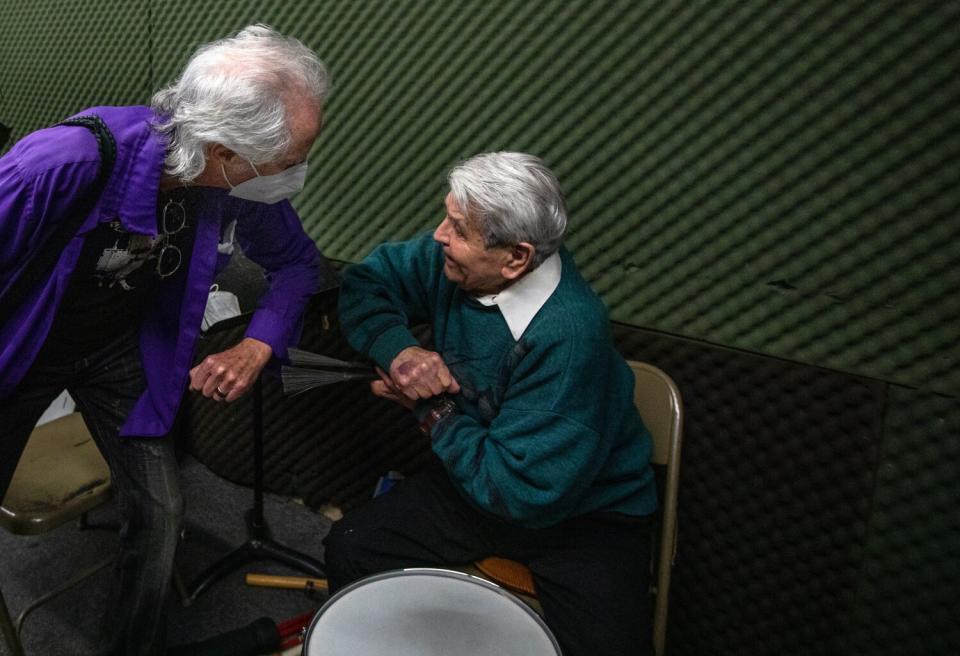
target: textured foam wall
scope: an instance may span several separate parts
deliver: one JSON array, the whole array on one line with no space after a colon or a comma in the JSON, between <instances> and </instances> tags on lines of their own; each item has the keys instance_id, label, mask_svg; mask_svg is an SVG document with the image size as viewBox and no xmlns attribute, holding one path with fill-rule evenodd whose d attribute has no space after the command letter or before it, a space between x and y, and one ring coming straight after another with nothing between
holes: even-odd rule
<instances>
[{"instance_id":1,"label":"textured foam wall","mask_svg":"<svg viewBox=\"0 0 960 656\"><path fill-rule=\"evenodd\" d=\"M849 639L844 653L864 653L879 656L898 656L902 654L954 654L960 652L960 628L957 599L960 594L960 435L960 400L900 387L891 387L885 420L883 460L878 468L869 529L870 539L864 553L855 611L851 617Z\"/></svg>"},{"instance_id":2,"label":"textured foam wall","mask_svg":"<svg viewBox=\"0 0 960 656\"><path fill-rule=\"evenodd\" d=\"M958 249L960 189L960 32L960 5L940 2L801 2L444 2L331 2L278 12L269 19L303 37L327 59L337 80L326 133L316 151L312 185L298 201L311 234L332 257L355 261L381 240L409 236L439 221L444 172L461 157L485 150L518 149L539 153L557 169L568 192L572 214L570 243L616 320L948 393L959 391L957 330L960 318Z\"/></svg>"},{"instance_id":3,"label":"textured foam wall","mask_svg":"<svg viewBox=\"0 0 960 656\"><path fill-rule=\"evenodd\" d=\"M572 217L569 242L618 321L954 395L960 391L960 294L960 160L960 3L935 0L766 0L589 2L336 0L286 3L165 1L69 3L5 1L0 29L0 117L19 135L90 102L146 101L150 90L172 79L195 45L259 19L298 36L319 51L333 72L335 84L326 130L312 156L312 177L297 203L310 233L331 257L354 262L382 240L407 237L434 225L441 217L445 170L462 157L492 149L522 149L540 154L557 170L568 193Z\"/></svg>"},{"instance_id":4,"label":"textured foam wall","mask_svg":"<svg viewBox=\"0 0 960 656\"><path fill-rule=\"evenodd\" d=\"M28 2L0 0L0 121L12 127L14 140L35 129L55 123L70 114L94 104L124 104L142 102L149 97L151 86L151 26L149 4L146 0L98 0L91 2L59 2L55 0L39 0Z\"/></svg>"}]
</instances>

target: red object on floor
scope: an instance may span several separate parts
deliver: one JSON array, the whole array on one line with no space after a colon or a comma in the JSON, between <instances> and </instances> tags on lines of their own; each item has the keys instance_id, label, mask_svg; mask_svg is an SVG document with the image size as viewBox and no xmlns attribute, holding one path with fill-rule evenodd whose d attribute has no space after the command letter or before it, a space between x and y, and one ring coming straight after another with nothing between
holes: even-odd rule
<instances>
[{"instance_id":1,"label":"red object on floor","mask_svg":"<svg viewBox=\"0 0 960 656\"><path fill-rule=\"evenodd\" d=\"M310 623L316 611L308 611L282 622L277 625L282 641L285 643L287 638L291 636L298 636L301 631Z\"/></svg>"}]
</instances>

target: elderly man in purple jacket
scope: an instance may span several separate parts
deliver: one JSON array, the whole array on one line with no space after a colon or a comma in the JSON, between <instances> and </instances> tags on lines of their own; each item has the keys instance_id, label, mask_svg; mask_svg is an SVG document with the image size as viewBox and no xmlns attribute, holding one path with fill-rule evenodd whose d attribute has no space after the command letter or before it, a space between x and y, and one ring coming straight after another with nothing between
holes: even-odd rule
<instances>
[{"instance_id":1,"label":"elderly man in purple jacket","mask_svg":"<svg viewBox=\"0 0 960 656\"><path fill-rule=\"evenodd\" d=\"M5 493L29 434L42 412L63 389L69 390L110 467L119 502L122 525L117 591L110 610L111 654L163 654L163 611L183 508L172 440L167 437L186 387L222 402L231 402L248 390L271 357L282 357L293 340L308 297L315 291L321 257L286 198L303 186L307 154L318 136L328 84L327 72L315 54L298 41L258 25L198 49L175 84L155 94L151 107L94 107L80 114L100 116L116 140L116 162L92 209L82 201L97 179L101 156L96 138L84 127L60 125L27 135L0 159L0 296L15 286L18 277L60 224L83 211L81 223L48 271L0 322L0 498ZM241 342L191 368L208 292L215 273L226 264L235 245L264 268L270 283Z\"/></svg>"}]
</instances>

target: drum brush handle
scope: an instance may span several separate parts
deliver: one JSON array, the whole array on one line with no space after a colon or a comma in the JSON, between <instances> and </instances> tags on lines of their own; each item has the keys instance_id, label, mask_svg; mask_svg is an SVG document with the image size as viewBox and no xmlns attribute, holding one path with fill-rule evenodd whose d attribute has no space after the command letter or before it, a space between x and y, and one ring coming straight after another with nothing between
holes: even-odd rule
<instances>
[{"instance_id":1,"label":"drum brush handle","mask_svg":"<svg viewBox=\"0 0 960 656\"><path fill-rule=\"evenodd\" d=\"M301 577L258 574L247 573L246 580L247 585L253 586L270 587L289 589L318 590L328 590L328 581L324 579Z\"/></svg>"}]
</instances>

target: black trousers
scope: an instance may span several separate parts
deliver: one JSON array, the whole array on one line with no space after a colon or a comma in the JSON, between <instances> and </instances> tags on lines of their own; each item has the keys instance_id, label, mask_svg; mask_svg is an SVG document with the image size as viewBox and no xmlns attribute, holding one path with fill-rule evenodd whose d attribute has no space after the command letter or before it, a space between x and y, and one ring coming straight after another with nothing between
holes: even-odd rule
<instances>
[{"instance_id":1,"label":"black trousers","mask_svg":"<svg viewBox=\"0 0 960 656\"><path fill-rule=\"evenodd\" d=\"M575 518L545 529L529 529L512 525L481 513L460 497L438 459L423 471L398 483L394 488L335 522L323 544L331 593L367 575L407 567L465 565L492 554L526 563L532 571L546 622L562 647L564 656L635 656L652 654L652 606L649 593L651 540L649 519L599 514Z\"/></svg>"}]
</instances>

